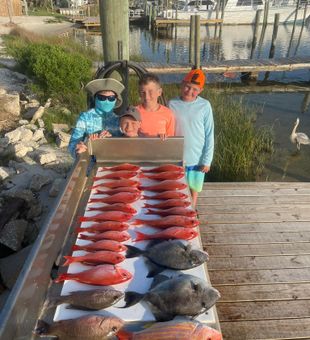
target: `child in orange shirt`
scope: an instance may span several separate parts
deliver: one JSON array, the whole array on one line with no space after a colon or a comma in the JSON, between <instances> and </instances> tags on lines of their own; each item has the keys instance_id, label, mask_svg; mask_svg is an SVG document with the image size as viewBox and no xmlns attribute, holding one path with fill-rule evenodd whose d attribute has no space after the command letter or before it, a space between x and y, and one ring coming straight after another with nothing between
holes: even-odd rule
<instances>
[{"instance_id":1,"label":"child in orange shirt","mask_svg":"<svg viewBox=\"0 0 310 340\"><path fill-rule=\"evenodd\" d=\"M175 120L173 112L169 108L158 103L158 98L162 95L162 90L161 85L159 79L156 75L148 73L144 75L139 81L139 92L142 103L137 106L141 116L141 124L140 131L144 136L149 137L155 137L159 136L163 139L170 136L174 136L175 124Z\"/></svg>"}]
</instances>

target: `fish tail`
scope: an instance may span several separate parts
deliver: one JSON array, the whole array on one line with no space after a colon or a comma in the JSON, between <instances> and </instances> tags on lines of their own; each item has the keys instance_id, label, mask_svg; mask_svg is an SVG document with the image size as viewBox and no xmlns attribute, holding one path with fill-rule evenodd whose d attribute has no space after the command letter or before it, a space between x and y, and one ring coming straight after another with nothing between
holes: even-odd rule
<instances>
[{"instance_id":1,"label":"fish tail","mask_svg":"<svg viewBox=\"0 0 310 340\"><path fill-rule=\"evenodd\" d=\"M145 200L150 199L151 199L151 196L143 195L142 194L141 199Z\"/></svg>"},{"instance_id":2,"label":"fish tail","mask_svg":"<svg viewBox=\"0 0 310 340\"><path fill-rule=\"evenodd\" d=\"M152 208L152 205L145 203L143 207L146 208Z\"/></svg>"},{"instance_id":3,"label":"fish tail","mask_svg":"<svg viewBox=\"0 0 310 340\"><path fill-rule=\"evenodd\" d=\"M47 298L44 303L43 308L44 309L49 309L55 307L60 303L61 299L62 298L55 297L53 298Z\"/></svg>"},{"instance_id":4,"label":"fish tail","mask_svg":"<svg viewBox=\"0 0 310 340\"><path fill-rule=\"evenodd\" d=\"M138 178L147 178L147 176L143 173L141 173L143 172L139 173Z\"/></svg>"},{"instance_id":5,"label":"fish tail","mask_svg":"<svg viewBox=\"0 0 310 340\"><path fill-rule=\"evenodd\" d=\"M84 216L80 216L82 217L79 217L78 221L80 222L89 221L89 218Z\"/></svg>"},{"instance_id":6,"label":"fish tail","mask_svg":"<svg viewBox=\"0 0 310 340\"><path fill-rule=\"evenodd\" d=\"M98 184L93 186L92 185L91 189L95 189L101 186L99 185L101 184Z\"/></svg>"},{"instance_id":7,"label":"fish tail","mask_svg":"<svg viewBox=\"0 0 310 340\"><path fill-rule=\"evenodd\" d=\"M138 292L129 291L127 292L125 292L125 296L124 298L126 305L120 308L126 308L134 305L138 303L144 296L144 294L136 293Z\"/></svg>"},{"instance_id":8,"label":"fish tail","mask_svg":"<svg viewBox=\"0 0 310 340\"><path fill-rule=\"evenodd\" d=\"M74 251L81 250L80 246L76 245L73 245L72 247L72 251Z\"/></svg>"},{"instance_id":9,"label":"fish tail","mask_svg":"<svg viewBox=\"0 0 310 340\"><path fill-rule=\"evenodd\" d=\"M135 221L130 224L135 225L140 225L145 223L145 221L140 219L135 219Z\"/></svg>"},{"instance_id":10,"label":"fish tail","mask_svg":"<svg viewBox=\"0 0 310 340\"><path fill-rule=\"evenodd\" d=\"M67 280L70 276L69 274L65 273L66 274L61 274L53 281L56 283L57 283Z\"/></svg>"},{"instance_id":11,"label":"fish tail","mask_svg":"<svg viewBox=\"0 0 310 340\"><path fill-rule=\"evenodd\" d=\"M152 214L152 210L150 209L146 209L148 210L144 213L147 215L148 215Z\"/></svg>"},{"instance_id":12,"label":"fish tail","mask_svg":"<svg viewBox=\"0 0 310 340\"><path fill-rule=\"evenodd\" d=\"M81 228L76 228L75 232L76 230L76 233L79 233L85 231L85 228L83 228L79 227Z\"/></svg>"},{"instance_id":13,"label":"fish tail","mask_svg":"<svg viewBox=\"0 0 310 340\"><path fill-rule=\"evenodd\" d=\"M124 330L122 329L117 332L119 333L116 333L116 335L118 339L119 340L131 340L132 338L132 333Z\"/></svg>"},{"instance_id":14,"label":"fish tail","mask_svg":"<svg viewBox=\"0 0 310 340\"><path fill-rule=\"evenodd\" d=\"M127 249L126 254L126 258L129 258L136 257L144 253L143 251L136 247L130 245L126 245Z\"/></svg>"},{"instance_id":15,"label":"fish tail","mask_svg":"<svg viewBox=\"0 0 310 340\"><path fill-rule=\"evenodd\" d=\"M148 236L147 235L140 232L136 231L136 237L135 241L137 242L139 241L148 240Z\"/></svg>"},{"instance_id":16,"label":"fish tail","mask_svg":"<svg viewBox=\"0 0 310 340\"><path fill-rule=\"evenodd\" d=\"M35 334L40 335L44 335L48 334L48 333L50 326L49 324L44 321L40 319L37 322L36 327L33 332Z\"/></svg>"},{"instance_id":17,"label":"fish tail","mask_svg":"<svg viewBox=\"0 0 310 340\"><path fill-rule=\"evenodd\" d=\"M66 261L63 265L63 266L67 266L76 261L74 259L72 256L65 256L63 257L67 260Z\"/></svg>"}]
</instances>

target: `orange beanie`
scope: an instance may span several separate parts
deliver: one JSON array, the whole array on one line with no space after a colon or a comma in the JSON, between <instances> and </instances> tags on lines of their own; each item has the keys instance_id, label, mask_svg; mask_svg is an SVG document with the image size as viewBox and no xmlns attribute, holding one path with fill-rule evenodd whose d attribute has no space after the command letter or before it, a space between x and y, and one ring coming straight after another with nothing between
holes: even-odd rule
<instances>
[{"instance_id":1,"label":"orange beanie","mask_svg":"<svg viewBox=\"0 0 310 340\"><path fill-rule=\"evenodd\" d=\"M183 80L184 82L188 82L199 86L202 89L204 86L206 79L206 78L202 70L200 69L193 69L187 74Z\"/></svg>"}]
</instances>

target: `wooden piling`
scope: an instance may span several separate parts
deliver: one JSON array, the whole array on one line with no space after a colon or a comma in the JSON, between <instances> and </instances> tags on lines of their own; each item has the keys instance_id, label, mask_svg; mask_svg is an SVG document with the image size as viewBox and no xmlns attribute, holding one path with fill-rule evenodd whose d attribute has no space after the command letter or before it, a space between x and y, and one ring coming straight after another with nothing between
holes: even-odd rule
<instances>
[{"instance_id":1,"label":"wooden piling","mask_svg":"<svg viewBox=\"0 0 310 340\"><path fill-rule=\"evenodd\" d=\"M305 93L305 96L302 103L301 108L301 113L305 113L307 110L310 104L310 92L306 92L308 93Z\"/></svg>"},{"instance_id":2,"label":"wooden piling","mask_svg":"<svg viewBox=\"0 0 310 340\"><path fill-rule=\"evenodd\" d=\"M200 15L195 15L195 68L200 68Z\"/></svg>"},{"instance_id":3,"label":"wooden piling","mask_svg":"<svg viewBox=\"0 0 310 340\"><path fill-rule=\"evenodd\" d=\"M300 5L300 0L297 0L295 14L293 26L290 40L288 49L286 57L289 57L291 48L292 46L293 39L295 31L297 18L298 14L298 10Z\"/></svg>"},{"instance_id":4,"label":"wooden piling","mask_svg":"<svg viewBox=\"0 0 310 340\"><path fill-rule=\"evenodd\" d=\"M294 56L296 55L299 47L302 35L306 20L307 16L307 8L308 4L306 2L304 9L303 19L302 24L300 31L299 37L296 45Z\"/></svg>"},{"instance_id":5,"label":"wooden piling","mask_svg":"<svg viewBox=\"0 0 310 340\"><path fill-rule=\"evenodd\" d=\"M278 13L276 13L274 19L274 23L272 37L270 49L269 54L269 59L271 59L274 57L275 49L275 43L277 38L279 22L280 14ZM264 77L264 81L266 81L268 79L270 72L266 72Z\"/></svg>"},{"instance_id":6,"label":"wooden piling","mask_svg":"<svg viewBox=\"0 0 310 340\"><path fill-rule=\"evenodd\" d=\"M189 47L189 62L190 64L194 64L194 60L195 42L195 15L191 15L190 20L190 30Z\"/></svg>"},{"instance_id":7,"label":"wooden piling","mask_svg":"<svg viewBox=\"0 0 310 340\"><path fill-rule=\"evenodd\" d=\"M122 42L123 59L129 60L129 25L128 0L117 1L113 0L100 0L99 4L100 12L101 32L102 36L104 59L105 62L117 61L118 57L118 50L119 42Z\"/></svg>"},{"instance_id":8,"label":"wooden piling","mask_svg":"<svg viewBox=\"0 0 310 340\"><path fill-rule=\"evenodd\" d=\"M254 54L255 49L257 42L258 31L260 22L261 14L262 14L262 10L257 10L256 12L254 28L252 44L251 49L250 59L252 59Z\"/></svg>"},{"instance_id":9,"label":"wooden piling","mask_svg":"<svg viewBox=\"0 0 310 340\"><path fill-rule=\"evenodd\" d=\"M263 22L263 26L266 26L268 23L269 6L269 0L265 0L264 9L264 15Z\"/></svg>"}]
</instances>

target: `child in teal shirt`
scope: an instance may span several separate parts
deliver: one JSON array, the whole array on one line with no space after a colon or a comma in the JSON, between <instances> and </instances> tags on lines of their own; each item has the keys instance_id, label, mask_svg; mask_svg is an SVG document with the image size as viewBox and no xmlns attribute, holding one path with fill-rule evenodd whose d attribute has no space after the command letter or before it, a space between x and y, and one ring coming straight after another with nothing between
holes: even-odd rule
<instances>
[{"instance_id":1,"label":"child in teal shirt","mask_svg":"<svg viewBox=\"0 0 310 340\"><path fill-rule=\"evenodd\" d=\"M181 96L171 100L168 107L173 110L176 120L176 125L175 136L184 136L184 161L186 173L186 178L191 192L193 205L195 208L197 201L198 193L202 191L205 174L209 171L213 157L214 147L214 125L212 109L209 101L199 96L203 89L205 82L205 76L201 69L196 69L189 72L185 77L182 83L181 92Z\"/></svg>"}]
</instances>

